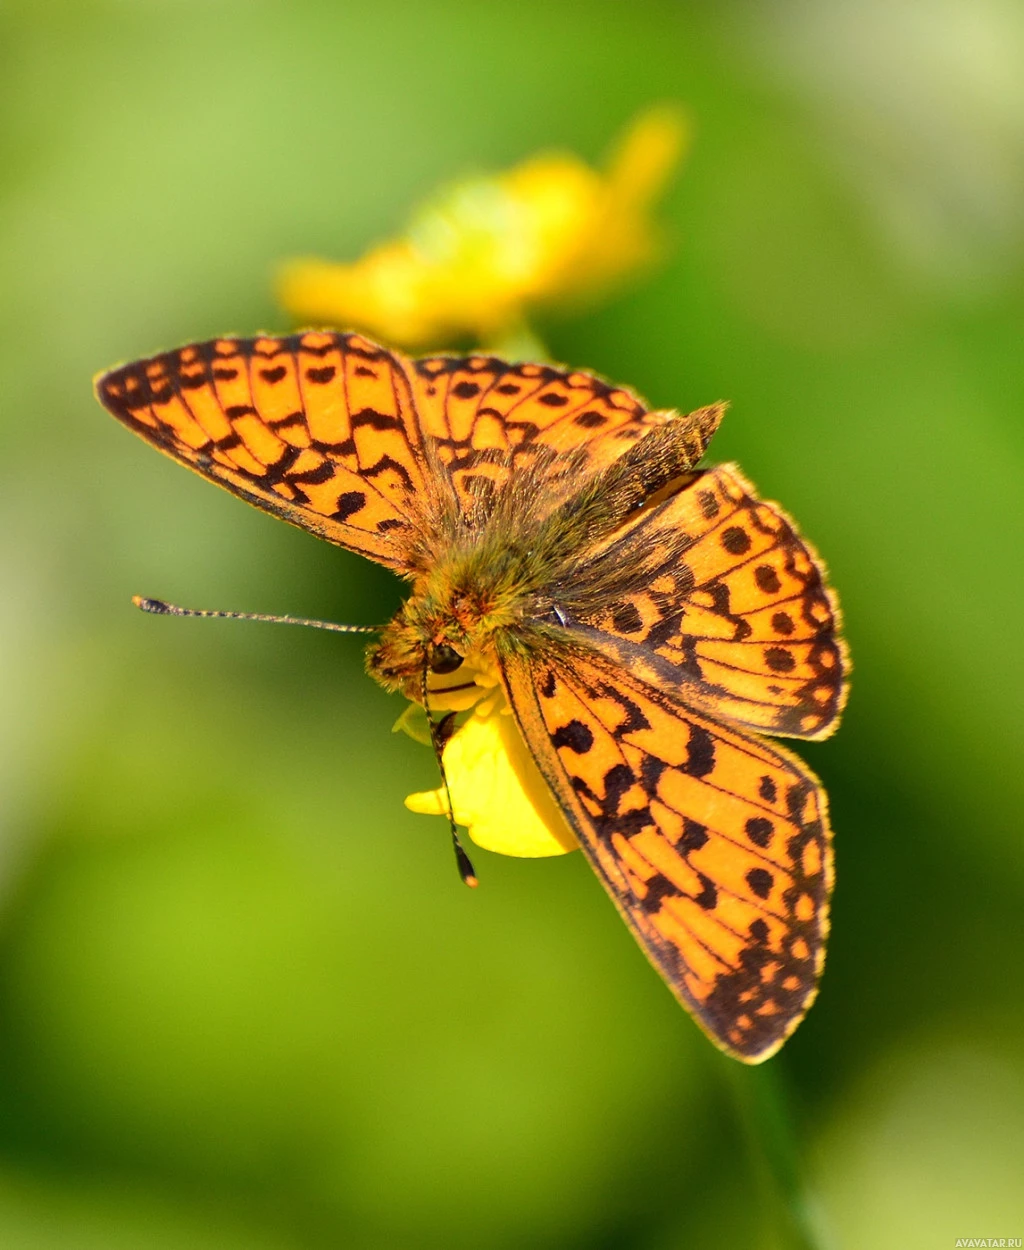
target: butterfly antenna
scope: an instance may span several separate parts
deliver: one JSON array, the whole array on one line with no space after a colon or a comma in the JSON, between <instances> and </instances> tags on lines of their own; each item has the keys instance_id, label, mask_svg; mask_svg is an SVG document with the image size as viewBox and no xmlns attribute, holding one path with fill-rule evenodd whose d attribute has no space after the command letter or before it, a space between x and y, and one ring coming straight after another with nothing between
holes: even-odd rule
<instances>
[{"instance_id":1,"label":"butterfly antenna","mask_svg":"<svg viewBox=\"0 0 1024 1250\"><path fill-rule=\"evenodd\" d=\"M459 874L464 884L475 889L479 883L472 862L464 848L458 835L449 785L443 761L443 749L450 734L450 727L454 720L454 713L450 713L439 723L435 723L430 713L428 698L428 667L424 665L422 676L422 696L433 747L440 772L449 821L453 849Z\"/></svg>"},{"instance_id":2,"label":"butterfly antenna","mask_svg":"<svg viewBox=\"0 0 1024 1250\"><path fill-rule=\"evenodd\" d=\"M156 599L136 595L131 599L134 606L149 614L188 617L234 619L303 626L341 633L377 633L383 627L343 624L312 619L230 611L185 608Z\"/></svg>"}]
</instances>

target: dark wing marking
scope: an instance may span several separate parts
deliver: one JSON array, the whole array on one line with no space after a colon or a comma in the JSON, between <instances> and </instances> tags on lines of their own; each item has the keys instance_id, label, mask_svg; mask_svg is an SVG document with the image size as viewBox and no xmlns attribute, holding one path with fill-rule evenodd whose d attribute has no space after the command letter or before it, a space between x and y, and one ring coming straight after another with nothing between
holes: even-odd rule
<instances>
[{"instance_id":1,"label":"dark wing marking","mask_svg":"<svg viewBox=\"0 0 1024 1250\"><path fill-rule=\"evenodd\" d=\"M409 547L418 526L417 498L425 488L418 426L401 359L355 334L309 332L284 338L224 339L190 345L110 371L96 381L97 396L111 413L154 446L251 503L321 537L401 571L407 569Z\"/></svg>"},{"instance_id":2,"label":"dark wing marking","mask_svg":"<svg viewBox=\"0 0 1024 1250\"><path fill-rule=\"evenodd\" d=\"M701 1026L722 1049L746 1062L758 1062L775 1052L800 1021L815 996L824 958L832 864L825 794L814 776L796 758L756 739L732 731L620 671L600 657L574 656L531 660L512 653L503 662L507 692L518 723L537 762L597 874L649 958Z\"/></svg>"},{"instance_id":3,"label":"dark wing marking","mask_svg":"<svg viewBox=\"0 0 1024 1250\"><path fill-rule=\"evenodd\" d=\"M762 500L735 466L727 465L697 474L679 493L637 515L585 560L586 577L592 585L613 569L622 590L596 606L568 613L569 623L593 643L654 684L679 693L719 718L759 732L816 739L833 732L845 701L850 660L839 632L838 610L819 558L779 506Z\"/></svg>"}]
</instances>

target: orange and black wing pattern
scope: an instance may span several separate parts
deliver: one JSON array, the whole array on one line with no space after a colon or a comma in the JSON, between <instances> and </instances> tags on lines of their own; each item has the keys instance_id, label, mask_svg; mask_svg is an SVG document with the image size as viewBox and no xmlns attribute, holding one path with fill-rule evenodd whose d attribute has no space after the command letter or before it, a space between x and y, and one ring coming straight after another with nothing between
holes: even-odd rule
<instances>
[{"instance_id":1,"label":"orange and black wing pattern","mask_svg":"<svg viewBox=\"0 0 1024 1250\"><path fill-rule=\"evenodd\" d=\"M478 522L514 478L530 475L533 509L552 511L578 484L580 476L602 469L666 416L650 412L633 394L590 375L537 364L511 364L489 356L406 358L353 333L309 331L297 335L221 339L196 343L112 370L96 380L98 399L115 416L154 446L252 503L324 538L403 572L427 562L444 517Z\"/></svg>"},{"instance_id":2,"label":"orange and black wing pattern","mask_svg":"<svg viewBox=\"0 0 1024 1250\"><path fill-rule=\"evenodd\" d=\"M759 1062L775 1052L798 1024L814 998L823 963L832 875L831 840L824 792L814 775L796 758L761 741L730 730L596 656L580 652L543 658L511 653L503 662L507 691L516 719L545 777L597 873L651 961L709 1036L726 1052L747 1062Z\"/></svg>"},{"instance_id":3,"label":"orange and black wing pattern","mask_svg":"<svg viewBox=\"0 0 1024 1250\"><path fill-rule=\"evenodd\" d=\"M96 380L97 397L111 413L157 448L252 503L323 538L399 570L405 570L425 484L419 428L402 359L357 335L324 331L282 337L226 338L193 344L113 370Z\"/></svg>"},{"instance_id":4,"label":"orange and black wing pattern","mask_svg":"<svg viewBox=\"0 0 1024 1250\"><path fill-rule=\"evenodd\" d=\"M441 473L448 478L463 514L487 508L514 476L529 473L535 487L532 508L550 512L578 487L580 479L607 466L648 430L666 421L667 414L651 411L630 391L609 384L592 374L533 363L509 363L493 357L476 355L467 357L435 356L408 361L410 381L424 443L429 447Z\"/></svg>"},{"instance_id":5,"label":"orange and black wing pattern","mask_svg":"<svg viewBox=\"0 0 1024 1250\"><path fill-rule=\"evenodd\" d=\"M732 724L770 734L819 739L834 731L845 700L849 659L839 632L838 610L818 558L779 506L762 500L735 466L726 465L697 474L683 490L628 521L592 559L615 567L636 571L635 584L623 597L571 622L588 640L655 685L670 690Z\"/></svg>"}]
</instances>

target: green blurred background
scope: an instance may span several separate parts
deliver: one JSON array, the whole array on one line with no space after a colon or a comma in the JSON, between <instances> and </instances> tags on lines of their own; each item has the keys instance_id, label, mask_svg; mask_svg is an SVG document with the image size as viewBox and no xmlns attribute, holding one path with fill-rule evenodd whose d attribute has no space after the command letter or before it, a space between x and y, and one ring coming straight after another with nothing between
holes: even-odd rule
<instances>
[{"instance_id":1,"label":"green blurred background","mask_svg":"<svg viewBox=\"0 0 1024 1250\"><path fill-rule=\"evenodd\" d=\"M789 1114L818 1245L879 1250L953 1246L958 1236L1024 1236L1024 916L1020 482L1024 372L1024 9L1009 0L822 0L483 4L242 0L8 1L0 6L0 370L3 719L0 728L0 1245L6 1250L273 1250L560 1247L602 1250L799 1244L775 1191L760 1099ZM114 363L204 335L287 327L269 292L273 265L293 253L350 258L400 227L413 203L459 173L500 168L553 145L595 160L635 111L664 98L686 102L697 124L694 154L663 208L675 249L658 274L587 316L542 327L556 358L599 370L668 407L734 401L714 453L739 460L767 496L782 499L827 558L844 605L857 674L839 737L803 752L831 791L839 863L831 954L818 1005L770 1069L747 1071L716 1055L650 970L579 856L529 863L476 852L480 891L458 884L442 822L406 813L401 797L434 784L430 753L388 730L400 708L361 675L361 640L241 625L154 620L131 611L132 591L192 604L380 621L400 600L391 575L247 508L129 438L91 399L90 377Z\"/></svg>"}]
</instances>

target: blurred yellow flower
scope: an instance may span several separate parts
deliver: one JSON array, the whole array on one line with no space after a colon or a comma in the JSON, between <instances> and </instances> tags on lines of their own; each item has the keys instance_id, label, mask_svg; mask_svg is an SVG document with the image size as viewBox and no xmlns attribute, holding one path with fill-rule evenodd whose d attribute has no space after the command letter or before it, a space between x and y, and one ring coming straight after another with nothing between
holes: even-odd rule
<instances>
[{"instance_id":1,"label":"blurred yellow flower","mask_svg":"<svg viewBox=\"0 0 1024 1250\"><path fill-rule=\"evenodd\" d=\"M456 822L466 827L473 842L487 850L519 857L540 857L564 854L578 847L576 839L550 793L517 728L503 694L496 687L488 691L480 690L474 697L479 700L466 721L446 744L442 755ZM409 809L421 814L448 815L448 808L443 788L409 795L404 802ZM402 718L397 726L419 736Z\"/></svg>"},{"instance_id":2,"label":"blurred yellow flower","mask_svg":"<svg viewBox=\"0 0 1024 1250\"><path fill-rule=\"evenodd\" d=\"M468 336L489 347L516 340L533 305L585 304L657 256L661 240L650 211L689 143L689 126L680 108L663 104L639 115L622 137L602 174L571 154L541 154L495 176L465 178L419 208L402 238L380 244L351 265L304 258L286 263L279 276L278 293L282 305L301 322L356 327L398 346L414 348L447 344Z\"/></svg>"}]
</instances>

